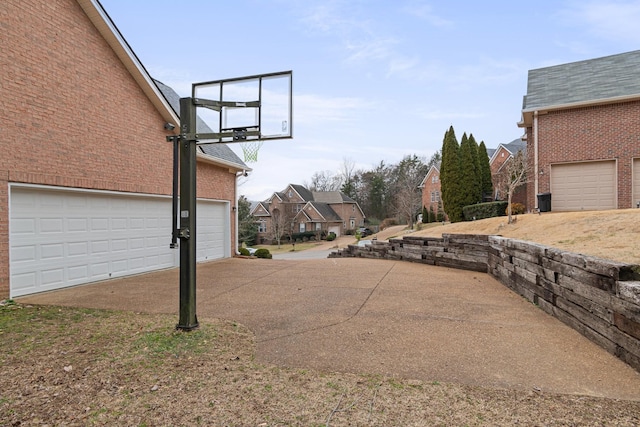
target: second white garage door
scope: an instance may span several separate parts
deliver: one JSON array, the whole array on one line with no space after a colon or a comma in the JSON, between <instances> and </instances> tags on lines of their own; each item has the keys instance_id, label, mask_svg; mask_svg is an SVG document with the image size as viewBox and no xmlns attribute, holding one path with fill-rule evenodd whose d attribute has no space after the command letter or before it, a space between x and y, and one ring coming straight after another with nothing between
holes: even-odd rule
<instances>
[{"instance_id":1,"label":"second white garage door","mask_svg":"<svg viewBox=\"0 0 640 427\"><path fill-rule=\"evenodd\" d=\"M616 190L616 166L615 161L600 161L596 162L589 162L553 165L551 167L551 175L552 211L570 211L615 209L617 205Z\"/></svg>"},{"instance_id":2,"label":"second white garage door","mask_svg":"<svg viewBox=\"0 0 640 427\"><path fill-rule=\"evenodd\" d=\"M165 268L177 266L179 261L179 250L169 248L171 237L171 199L167 197L22 186L11 186L10 192L10 293L12 297ZM199 200L197 206L197 260L202 261L230 256L228 203Z\"/></svg>"}]
</instances>

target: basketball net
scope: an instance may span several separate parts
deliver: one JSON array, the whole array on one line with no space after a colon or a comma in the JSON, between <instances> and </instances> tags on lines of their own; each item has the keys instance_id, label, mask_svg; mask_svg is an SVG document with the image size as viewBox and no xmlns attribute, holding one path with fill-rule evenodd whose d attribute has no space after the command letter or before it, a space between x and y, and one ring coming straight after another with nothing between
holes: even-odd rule
<instances>
[{"instance_id":1,"label":"basketball net","mask_svg":"<svg viewBox=\"0 0 640 427\"><path fill-rule=\"evenodd\" d=\"M253 163L257 162L258 158L258 154L259 150L263 143L264 142L259 140L250 141L241 143L241 147L244 154L244 161L247 162Z\"/></svg>"}]
</instances>

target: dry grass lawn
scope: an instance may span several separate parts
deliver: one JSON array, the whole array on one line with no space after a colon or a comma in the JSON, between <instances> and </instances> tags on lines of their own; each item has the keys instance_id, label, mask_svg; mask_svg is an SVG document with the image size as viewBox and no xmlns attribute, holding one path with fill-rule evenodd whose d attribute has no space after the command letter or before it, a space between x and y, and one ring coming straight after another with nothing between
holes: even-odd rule
<instances>
[{"instance_id":1,"label":"dry grass lawn","mask_svg":"<svg viewBox=\"0 0 640 427\"><path fill-rule=\"evenodd\" d=\"M410 234L412 235L440 237L444 233L494 234L538 243L570 251L633 264L640 263L640 209L579 212L554 212L519 215L514 223L508 225L506 217L491 218L476 221L442 225L440 224L424 225L422 230Z\"/></svg>"}]
</instances>

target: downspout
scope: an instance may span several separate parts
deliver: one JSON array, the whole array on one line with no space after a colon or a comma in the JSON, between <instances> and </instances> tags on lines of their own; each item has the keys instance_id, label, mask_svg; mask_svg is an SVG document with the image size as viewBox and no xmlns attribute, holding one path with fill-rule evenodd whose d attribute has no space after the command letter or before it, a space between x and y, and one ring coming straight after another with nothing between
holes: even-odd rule
<instances>
[{"instance_id":1,"label":"downspout","mask_svg":"<svg viewBox=\"0 0 640 427\"><path fill-rule=\"evenodd\" d=\"M538 203L539 185L539 169L538 146L538 110L534 111L533 124L534 153L534 176L535 174L534 183L534 192L535 208L539 209Z\"/></svg>"},{"instance_id":2,"label":"downspout","mask_svg":"<svg viewBox=\"0 0 640 427\"><path fill-rule=\"evenodd\" d=\"M239 248L238 250L239 244L239 217L238 210L239 212L238 205L239 198L238 191L238 179L239 177L247 174L246 170L241 171L235 174L234 190L235 198L235 240L234 251L235 255L240 255Z\"/></svg>"}]
</instances>

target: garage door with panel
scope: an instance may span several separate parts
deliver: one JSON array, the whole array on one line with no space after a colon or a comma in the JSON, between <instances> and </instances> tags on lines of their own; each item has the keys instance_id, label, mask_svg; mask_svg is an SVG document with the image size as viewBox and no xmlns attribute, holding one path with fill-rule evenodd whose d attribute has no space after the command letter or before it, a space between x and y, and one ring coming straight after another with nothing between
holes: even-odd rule
<instances>
[{"instance_id":1,"label":"garage door with panel","mask_svg":"<svg viewBox=\"0 0 640 427\"><path fill-rule=\"evenodd\" d=\"M616 190L616 166L615 161L599 161L597 162L589 162L553 165L551 167L551 175L552 211L570 211L615 209L617 205Z\"/></svg>"},{"instance_id":2,"label":"garage door with panel","mask_svg":"<svg viewBox=\"0 0 640 427\"><path fill-rule=\"evenodd\" d=\"M197 233L197 261L199 262L228 257L230 256L229 235L230 231L229 220L228 203L199 200L197 206L197 219L196 223Z\"/></svg>"},{"instance_id":3,"label":"garage door with panel","mask_svg":"<svg viewBox=\"0 0 640 427\"><path fill-rule=\"evenodd\" d=\"M10 293L12 297L117 277L177 266L179 261L179 251L169 248L171 232L171 201L169 197L134 195L116 193L45 188L41 187L11 186L10 191ZM223 241L209 241L209 239L220 239L224 233L208 231L210 220L206 218L198 222L198 249L203 248L201 260L225 256ZM205 217L225 212L223 203L198 202L198 219L203 212ZM228 223L228 219L222 219L222 223Z\"/></svg>"}]
</instances>

